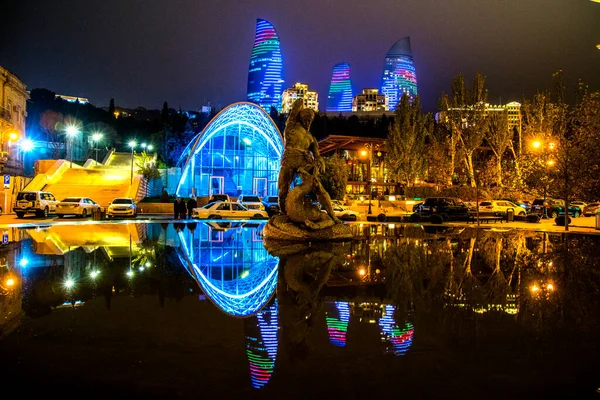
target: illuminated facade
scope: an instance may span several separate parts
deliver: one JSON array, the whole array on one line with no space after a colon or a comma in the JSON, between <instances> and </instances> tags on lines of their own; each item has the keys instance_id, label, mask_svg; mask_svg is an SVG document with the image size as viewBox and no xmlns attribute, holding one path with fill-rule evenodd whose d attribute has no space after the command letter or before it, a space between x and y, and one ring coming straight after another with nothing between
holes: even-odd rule
<instances>
[{"instance_id":1,"label":"illuminated facade","mask_svg":"<svg viewBox=\"0 0 600 400\"><path fill-rule=\"evenodd\" d=\"M245 320L245 333L246 353L248 358L249 364L251 386L256 389L264 387L269 381L273 373L278 349L278 307L276 299L274 304L265 308L256 314L256 316Z\"/></svg>"},{"instance_id":2,"label":"illuminated facade","mask_svg":"<svg viewBox=\"0 0 600 400\"><path fill-rule=\"evenodd\" d=\"M261 229L242 229L243 222L237 223L213 223L199 224L193 232L187 229L177 232L180 244L178 254L182 263L188 272L192 276L209 299L223 312L236 317L249 317L254 315L264 307L275 293L278 275L278 258L269 255L262 242Z\"/></svg>"},{"instance_id":3,"label":"illuminated facade","mask_svg":"<svg viewBox=\"0 0 600 400\"><path fill-rule=\"evenodd\" d=\"M385 63L382 76L381 93L388 97L388 105L390 110L394 111L403 94L407 93L412 100L418 93L417 86L416 70L414 66L409 37L405 37L396 42L390 49L387 54L385 59Z\"/></svg>"},{"instance_id":4,"label":"illuminated facade","mask_svg":"<svg viewBox=\"0 0 600 400\"><path fill-rule=\"evenodd\" d=\"M182 169L182 174L176 191L177 195L186 197L193 193L199 196L207 196L224 193L234 197L244 194L255 194L260 196L277 195L277 183L283 149L283 140L278 129L264 109L250 103L234 103L223 110L213 118L201 133L195 137L184 151L178 164Z\"/></svg>"},{"instance_id":5,"label":"illuminated facade","mask_svg":"<svg viewBox=\"0 0 600 400\"><path fill-rule=\"evenodd\" d=\"M0 75L3 81L2 90L0 90L0 170L6 174L17 175L22 174L23 168L22 164L20 160L21 156L19 146L15 145L18 140L23 139L25 135L26 113L27 101L29 97L26 86L17 76L0 66ZM10 211L5 208L5 212Z\"/></svg>"},{"instance_id":6,"label":"illuminated facade","mask_svg":"<svg viewBox=\"0 0 600 400\"><path fill-rule=\"evenodd\" d=\"M282 98L282 105L281 112L286 114L290 112L293 104L298 98L304 99L304 107L312 109L316 112L319 112L318 105L319 107L318 98L318 93L315 91L308 90L308 85L301 83L296 83L293 88L286 89L283 93Z\"/></svg>"},{"instance_id":7,"label":"illuminated facade","mask_svg":"<svg viewBox=\"0 0 600 400\"><path fill-rule=\"evenodd\" d=\"M391 305L385 305L385 314L380 318L378 323L380 328L381 340L385 345L384 352L399 356L406 354L411 348L414 335L414 326L410 323L407 322L401 330L395 322L394 319L395 306Z\"/></svg>"},{"instance_id":8,"label":"illuminated facade","mask_svg":"<svg viewBox=\"0 0 600 400\"><path fill-rule=\"evenodd\" d=\"M279 110L281 106L281 99L283 88L283 64L279 37L273 25L268 21L261 19L257 19L255 38L249 66L247 93L248 101L259 105L269 112L271 107Z\"/></svg>"},{"instance_id":9,"label":"illuminated facade","mask_svg":"<svg viewBox=\"0 0 600 400\"><path fill-rule=\"evenodd\" d=\"M380 94L378 89L374 88L367 89L363 89L362 93L354 96L352 106L352 112L367 112L384 111L388 111L388 103L387 98L384 94Z\"/></svg>"},{"instance_id":10,"label":"illuminated facade","mask_svg":"<svg viewBox=\"0 0 600 400\"><path fill-rule=\"evenodd\" d=\"M350 66L347 62L337 64L333 67L332 76L329 88L326 111L329 112L348 112L352 111L352 106L353 92L352 88Z\"/></svg>"},{"instance_id":11,"label":"illuminated facade","mask_svg":"<svg viewBox=\"0 0 600 400\"><path fill-rule=\"evenodd\" d=\"M330 343L338 347L346 347L346 339L350 316L350 306L348 302L335 302L327 304L326 319L327 327Z\"/></svg>"}]
</instances>

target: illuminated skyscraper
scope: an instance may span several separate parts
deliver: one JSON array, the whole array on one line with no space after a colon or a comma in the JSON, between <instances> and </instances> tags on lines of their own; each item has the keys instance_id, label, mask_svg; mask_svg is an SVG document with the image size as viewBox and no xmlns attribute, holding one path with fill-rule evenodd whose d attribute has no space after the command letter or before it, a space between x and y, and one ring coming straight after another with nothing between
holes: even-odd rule
<instances>
[{"instance_id":1,"label":"illuminated skyscraper","mask_svg":"<svg viewBox=\"0 0 600 400\"><path fill-rule=\"evenodd\" d=\"M389 110L395 110L398 103L401 98L403 93L407 93L412 100L418 93L417 86L416 72L414 66L410 43L410 37L405 37L396 42L390 49L386 56L382 77L381 92L388 97L388 102Z\"/></svg>"},{"instance_id":2,"label":"illuminated skyscraper","mask_svg":"<svg viewBox=\"0 0 600 400\"><path fill-rule=\"evenodd\" d=\"M279 110L281 106L281 99L283 88L283 64L279 37L274 27L270 22L261 19L257 19L255 39L250 61L248 77L247 96L248 101L255 103L259 105L269 112L272 106Z\"/></svg>"},{"instance_id":3,"label":"illuminated skyscraper","mask_svg":"<svg viewBox=\"0 0 600 400\"><path fill-rule=\"evenodd\" d=\"M345 62L334 65L332 75L328 96L326 111L329 112L352 112L352 103L353 95L350 70L350 65Z\"/></svg>"}]
</instances>

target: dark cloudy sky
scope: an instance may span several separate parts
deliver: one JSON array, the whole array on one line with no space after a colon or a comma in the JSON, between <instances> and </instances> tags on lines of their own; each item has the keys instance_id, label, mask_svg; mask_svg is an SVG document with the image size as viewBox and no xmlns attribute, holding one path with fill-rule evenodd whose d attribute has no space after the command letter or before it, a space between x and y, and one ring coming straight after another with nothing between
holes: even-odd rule
<instances>
[{"instance_id":1,"label":"dark cloudy sky","mask_svg":"<svg viewBox=\"0 0 600 400\"><path fill-rule=\"evenodd\" d=\"M106 105L113 96L118 106L159 108L166 99L173 108L196 109L209 102L217 107L245 99L248 67L256 18L264 18L274 24L281 37L286 88L296 81L306 82L318 91L324 109L332 65L344 61L351 63L355 90L379 86L384 57L390 46L401 37L410 36L420 92L427 110L434 111L440 91L449 89L451 78L462 71L469 79L478 70L487 76L491 102L518 100L550 85L552 72L561 67L571 83L580 77L594 89L600 89L600 50L595 48L600 41L600 4L587 0L273 0L22 0L3 5L3 12L11 16L0 37L0 64L20 76L30 88L45 87L60 93L88 97L95 105Z\"/></svg>"}]
</instances>

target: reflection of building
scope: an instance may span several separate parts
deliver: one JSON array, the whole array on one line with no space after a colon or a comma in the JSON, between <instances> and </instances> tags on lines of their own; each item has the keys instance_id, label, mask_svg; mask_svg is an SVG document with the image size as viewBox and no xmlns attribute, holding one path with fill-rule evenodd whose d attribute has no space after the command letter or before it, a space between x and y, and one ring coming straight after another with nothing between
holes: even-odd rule
<instances>
[{"instance_id":1,"label":"reflection of building","mask_svg":"<svg viewBox=\"0 0 600 400\"><path fill-rule=\"evenodd\" d=\"M353 97L352 112L364 112L387 111L388 109L387 97L383 94L380 94L378 89L374 88L367 89L363 89L362 93L357 95Z\"/></svg>"},{"instance_id":2,"label":"reflection of building","mask_svg":"<svg viewBox=\"0 0 600 400\"><path fill-rule=\"evenodd\" d=\"M212 119L202 132L196 136L184 151L180 163L182 174L177 189L177 195L186 197L193 193L199 196L207 196L224 193L236 197L242 194L253 194L264 196L277 194L277 183L283 149L283 142L280 132L271 119L262 108L250 103L235 103L224 109Z\"/></svg>"},{"instance_id":3,"label":"reflection of building","mask_svg":"<svg viewBox=\"0 0 600 400\"><path fill-rule=\"evenodd\" d=\"M301 83L295 83L294 87L286 89L283 93L282 100L282 104L281 113L289 113L293 104L298 98L302 98L304 101L304 107L312 109L316 112L318 112L318 93L315 91L308 90L308 85Z\"/></svg>"},{"instance_id":4,"label":"reflection of building","mask_svg":"<svg viewBox=\"0 0 600 400\"><path fill-rule=\"evenodd\" d=\"M181 244L179 255L182 263L213 303L227 314L239 317L247 317L253 315L263 308L275 292L278 274L278 259L269 255L263 244L259 229L247 229L240 224L237 228L225 229L215 229L208 224L199 224L193 232L187 230L177 233Z\"/></svg>"},{"instance_id":5,"label":"reflection of building","mask_svg":"<svg viewBox=\"0 0 600 400\"><path fill-rule=\"evenodd\" d=\"M24 138L25 133L26 103L29 97L26 86L17 76L0 66L0 78L2 81L2 90L0 90L0 169L5 167L4 172L9 174L16 175L22 173L22 165L20 159L20 153L16 143L17 140Z\"/></svg>"},{"instance_id":6,"label":"reflection of building","mask_svg":"<svg viewBox=\"0 0 600 400\"><path fill-rule=\"evenodd\" d=\"M250 376L251 384L253 388L259 389L267 384L273 374L278 348L278 311L277 300L274 304L257 313L255 317L246 319L244 323L245 331L246 352L249 362Z\"/></svg>"},{"instance_id":7,"label":"reflection of building","mask_svg":"<svg viewBox=\"0 0 600 400\"><path fill-rule=\"evenodd\" d=\"M332 76L329 89L326 110L328 112L348 112L352 111L352 102L353 94L350 69L350 66L347 62L337 64L333 67Z\"/></svg>"},{"instance_id":8,"label":"reflection of building","mask_svg":"<svg viewBox=\"0 0 600 400\"><path fill-rule=\"evenodd\" d=\"M341 302L337 301L329 304L326 313L326 320L330 343L338 347L346 347L346 339L350 315L350 307L348 302Z\"/></svg>"},{"instance_id":9,"label":"reflection of building","mask_svg":"<svg viewBox=\"0 0 600 400\"><path fill-rule=\"evenodd\" d=\"M281 98L283 87L283 64L279 37L273 25L269 22L258 18L256 28L255 39L250 61L248 77L247 96L248 101L255 103L262 107L269 113L272 106L279 111L281 104Z\"/></svg>"},{"instance_id":10,"label":"reflection of building","mask_svg":"<svg viewBox=\"0 0 600 400\"><path fill-rule=\"evenodd\" d=\"M383 315L379 320L379 325L381 333L381 339L385 346L384 352L393 354L397 356L403 355L411 349L414 333L414 328L412 324L408 322L405 324L403 328L398 327L394 320L395 307L392 305L385 305L385 310Z\"/></svg>"},{"instance_id":11,"label":"reflection of building","mask_svg":"<svg viewBox=\"0 0 600 400\"><path fill-rule=\"evenodd\" d=\"M384 68L382 76L381 93L388 97L388 104L390 111L395 109L403 94L406 93L412 100L417 94L417 86L416 71L414 66L409 37L405 37L396 42L390 49L386 55Z\"/></svg>"}]
</instances>

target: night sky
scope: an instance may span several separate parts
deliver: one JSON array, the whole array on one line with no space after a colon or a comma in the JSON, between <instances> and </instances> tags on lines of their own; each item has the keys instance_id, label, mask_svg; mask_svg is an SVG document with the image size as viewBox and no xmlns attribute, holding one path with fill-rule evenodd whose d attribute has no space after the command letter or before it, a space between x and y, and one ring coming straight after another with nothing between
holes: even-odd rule
<instances>
[{"instance_id":1,"label":"night sky","mask_svg":"<svg viewBox=\"0 0 600 400\"><path fill-rule=\"evenodd\" d=\"M448 91L452 77L462 71L470 81L477 70L487 76L491 103L519 100L551 86L552 73L562 67L569 84L581 78L594 89L600 89L600 50L595 48L600 41L600 4L587 0L314 0L301 1L263 0L29 0L10 1L3 5L3 33L0 37L0 64L15 73L31 88L44 87L59 93L87 97L96 106L107 106L112 96L118 106L160 108L165 100L174 108L196 109L208 103L219 108L246 98L247 72L257 18L264 18L274 24L281 38L286 88L298 80L319 91L321 106L324 110L332 65L345 60L351 64L355 93L365 87L379 87L385 54L395 41L410 35L420 92L426 111L434 111L441 91Z\"/></svg>"}]
</instances>

